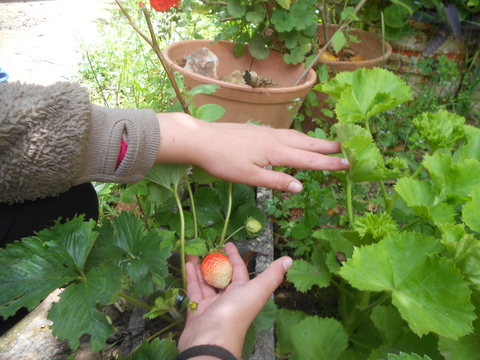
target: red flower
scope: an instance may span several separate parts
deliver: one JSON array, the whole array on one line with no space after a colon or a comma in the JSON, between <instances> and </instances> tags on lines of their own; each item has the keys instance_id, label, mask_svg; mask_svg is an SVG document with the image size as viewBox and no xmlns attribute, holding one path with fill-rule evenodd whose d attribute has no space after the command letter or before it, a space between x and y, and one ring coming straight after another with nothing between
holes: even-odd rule
<instances>
[{"instance_id":1,"label":"red flower","mask_svg":"<svg viewBox=\"0 0 480 360\"><path fill-rule=\"evenodd\" d=\"M150 0L150 3L153 8L158 12L164 12L169 9L175 6L177 6L180 1L181 0Z\"/></svg>"}]
</instances>

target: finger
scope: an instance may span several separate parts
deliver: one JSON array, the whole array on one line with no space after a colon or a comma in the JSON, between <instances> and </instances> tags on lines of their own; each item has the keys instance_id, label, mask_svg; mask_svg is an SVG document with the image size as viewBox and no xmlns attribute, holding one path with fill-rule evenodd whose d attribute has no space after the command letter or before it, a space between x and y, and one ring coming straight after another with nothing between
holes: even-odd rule
<instances>
[{"instance_id":1,"label":"finger","mask_svg":"<svg viewBox=\"0 0 480 360\"><path fill-rule=\"evenodd\" d=\"M229 256L229 258L233 268L232 283L242 284L249 281L248 271L244 262L238 251L238 250L234 244L229 242L225 246L225 250Z\"/></svg>"},{"instance_id":2,"label":"finger","mask_svg":"<svg viewBox=\"0 0 480 360\"><path fill-rule=\"evenodd\" d=\"M187 287L187 291L190 301L199 302L203 299L203 293L199 282L198 275L196 268L195 263L189 261L186 264Z\"/></svg>"},{"instance_id":3,"label":"finger","mask_svg":"<svg viewBox=\"0 0 480 360\"><path fill-rule=\"evenodd\" d=\"M302 133L295 130L290 129L288 130L277 130L285 132L281 135L285 137L282 139L283 143L292 147L298 149L320 153L325 154L335 154L341 152L341 147L339 141L334 141L319 139L312 137Z\"/></svg>"},{"instance_id":4,"label":"finger","mask_svg":"<svg viewBox=\"0 0 480 360\"><path fill-rule=\"evenodd\" d=\"M247 296L252 297L251 301L255 304L254 298L257 298L260 305L260 310L271 295L283 281L286 271L292 266L293 260L289 257L286 256L278 259L269 265L265 271L245 285L250 289L245 292Z\"/></svg>"}]
</instances>

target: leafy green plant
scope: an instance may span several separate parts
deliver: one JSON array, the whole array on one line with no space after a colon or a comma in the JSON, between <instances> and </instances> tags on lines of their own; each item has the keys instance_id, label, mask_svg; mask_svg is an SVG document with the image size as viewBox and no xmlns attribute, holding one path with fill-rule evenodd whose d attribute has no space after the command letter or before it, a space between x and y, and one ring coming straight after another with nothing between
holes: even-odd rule
<instances>
[{"instance_id":1,"label":"leafy green plant","mask_svg":"<svg viewBox=\"0 0 480 360\"><path fill-rule=\"evenodd\" d=\"M123 212L97 226L94 221L85 222L82 216L40 232L34 237L15 243L0 251L0 262L2 269L0 280L0 315L9 317L22 307L33 308L51 292L60 287L64 288L60 296L60 301L53 306L48 316L53 322L53 334L60 339L67 339L74 351L78 346L81 335L87 333L91 335L90 344L92 350L98 352L105 346L105 341L115 330L108 317L100 312L101 307L115 302L121 297L148 310L146 317L151 318L161 317L166 323L150 340L156 338L171 328L181 329L184 323L183 313L189 301L182 292L185 287L185 254L202 256L211 248L219 246L229 239L240 241L255 235L246 228L247 223L253 219L261 226L254 230L259 231L265 222L265 216L256 206L254 190L247 186L217 181L216 185L192 189L192 180L187 173L188 165L158 165L151 170L144 181L135 188L140 197L152 197L150 213L146 212L139 216L133 212ZM272 325L276 308L269 302L265 311L252 327L245 350L246 354L252 351L256 332ZM142 345L131 358L141 358L139 354L152 348L164 349L165 353L157 354L161 359L171 359L175 355L170 340L165 339L160 342ZM183 282L170 275L168 260L174 252L180 253ZM195 177L208 178L195 169ZM151 214L159 214L156 218L144 219ZM208 176L209 184L216 181ZM196 187L203 182L194 181ZM184 199L181 194L191 194ZM140 298L151 299L146 302Z\"/></svg>"},{"instance_id":2,"label":"leafy green plant","mask_svg":"<svg viewBox=\"0 0 480 360\"><path fill-rule=\"evenodd\" d=\"M310 257L297 259L286 278L301 292L334 286L338 292L338 319L306 315L301 311L281 309L276 324L278 341L276 351L281 356L289 356L293 359L395 359L474 359L478 354L479 328L479 294L478 261L480 244L478 215L480 159L478 151L480 130L465 124L464 118L444 110L418 115L412 122L429 150L415 167L384 153L374 142L370 130L374 115L397 106L410 98L410 90L401 80L385 70L377 69L371 70L361 69L349 74L341 74L321 87L337 99L336 112L339 121L334 128L342 147L343 155L350 160L350 168L340 178L349 203L352 190L373 182L379 183L384 204L370 211L358 212L349 204L344 229L313 228L309 238L315 241Z\"/></svg>"}]
</instances>

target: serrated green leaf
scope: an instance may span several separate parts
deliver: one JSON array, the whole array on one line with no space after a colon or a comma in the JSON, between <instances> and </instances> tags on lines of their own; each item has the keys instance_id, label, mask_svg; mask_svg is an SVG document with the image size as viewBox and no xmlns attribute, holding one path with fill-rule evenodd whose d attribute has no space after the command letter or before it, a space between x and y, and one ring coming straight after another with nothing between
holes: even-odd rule
<instances>
[{"instance_id":1,"label":"serrated green leaf","mask_svg":"<svg viewBox=\"0 0 480 360\"><path fill-rule=\"evenodd\" d=\"M438 225L453 224L456 213L453 207L445 203L441 202L436 190L430 182L407 178L400 178L395 186L395 190L410 207L416 212L419 217L433 221Z\"/></svg>"},{"instance_id":2,"label":"serrated green leaf","mask_svg":"<svg viewBox=\"0 0 480 360\"><path fill-rule=\"evenodd\" d=\"M342 123L337 123L334 126L343 151L348 159L350 164L350 168L347 172L348 177L353 183L386 179L398 177L399 172L396 170L391 170L385 167L382 157L378 148L374 143L370 133L358 125Z\"/></svg>"},{"instance_id":3,"label":"serrated green leaf","mask_svg":"<svg viewBox=\"0 0 480 360\"><path fill-rule=\"evenodd\" d=\"M65 254L60 254L56 251L50 251L49 246L37 238L25 238L22 243L18 242L9 245L4 249L0 249L0 266L1 270L0 279L0 314L6 318L16 313L19 308L26 307L30 310L36 306L54 290L69 283L79 277L74 268L64 266Z\"/></svg>"},{"instance_id":4,"label":"serrated green leaf","mask_svg":"<svg viewBox=\"0 0 480 360\"><path fill-rule=\"evenodd\" d=\"M319 248L317 248L312 255L311 263L301 259L299 260L295 260L292 266L287 273L287 277L288 281L292 282L298 291L305 292L309 290L314 285L320 286L320 288L328 286L332 275L325 263L325 253Z\"/></svg>"},{"instance_id":5,"label":"serrated green leaf","mask_svg":"<svg viewBox=\"0 0 480 360\"><path fill-rule=\"evenodd\" d=\"M133 282L133 288L139 294L147 296L154 292L155 286L161 286L165 284L164 280L168 273L167 260L171 254L171 250L170 246L162 246L162 237L155 231L145 232L141 221L137 219L133 213L122 212L119 216L114 219L110 227L101 228L99 232L103 235L98 244L110 253L110 259L114 260L123 269Z\"/></svg>"},{"instance_id":6,"label":"serrated green leaf","mask_svg":"<svg viewBox=\"0 0 480 360\"><path fill-rule=\"evenodd\" d=\"M194 113L191 115L198 119L210 122L215 122L215 121L220 119L226 111L222 106L215 104L205 104L196 109Z\"/></svg>"},{"instance_id":7,"label":"serrated green leaf","mask_svg":"<svg viewBox=\"0 0 480 360\"><path fill-rule=\"evenodd\" d=\"M153 319L167 312L172 310L175 306L176 301L178 296L179 289L175 288L166 291L164 296L158 296L155 300L155 302L151 310L144 315L144 318L148 318Z\"/></svg>"},{"instance_id":8,"label":"serrated green leaf","mask_svg":"<svg viewBox=\"0 0 480 360\"><path fill-rule=\"evenodd\" d=\"M423 113L412 120L421 137L426 140L432 151L435 151L442 148L446 148L450 149L457 142L465 139L464 125L465 119L458 115L449 112L445 110L440 110L434 114L430 113Z\"/></svg>"},{"instance_id":9,"label":"serrated green leaf","mask_svg":"<svg viewBox=\"0 0 480 360\"><path fill-rule=\"evenodd\" d=\"M200 256L204 255L207 251L205 240L204 240L200 238L194 238L196 239L192 239L185 242L185 252L187 255Z\"/></svg>"},{"instance_id":10,"label":"serrated green leaf","mask_svg":"<svg viewBox=\"0 0 480 360\"><path fill-rule=\"evenodd\" d=\"M92 219L88 222L84 222L84 216L80 216L61 224L57 221L55 226L45 229L37 233L37 237L46 242L51 242L50 248L65 254L65 263L80 273L84 270L85 262L98 234L92 230L96 224Z\"/></svg>"},{"instance_id":11,"label":"serrated green leaf","mask_svg":"<svg viewBox=\"0 0 480 360\"><path fill-rule=\"evenodd\" d=\"M178 351L177 347L176 342L165 338L161 340L159 338L155 338L154 340L150 342L146 340L133 352L129 355L129 359L134 360L172 360L178 355Z\"/></svg>"},{"instance_id":12,"label":"serrated green leaf","mask_svg":"<svg viewBox=\"0 0 480 360\"><path fill-rule=\"evenodd\" d=\"M196 166L192 166L191 173L192 178L194 179L196 183L201 184L210 184L215 182L219 179L209 174L208 172L201 168Z\"/></svg>"},{"instance_id":13,"label":"serrated green leaf","mask_svg":"<svg viewBox=\"0 0 480 360\"><path fill-rule=\"evenodd\" d=\"M468 227L474 231L480 232L480 185L476 185L472 190L470 194L471 198L471 201L465 204L462 209L462 214L463 220Z\"/></svg>"},{"instance_id":14,"label":"serrated green leaf","mask_svg":"<svg viewBox=\"0 0 480 360\"><path fill-rule=\"evenodd\" d=\"M324 318L320 318L316 316L312 316L304 319L297 325L291 327L290 334L294 348L294 353L291 360L318 359L324 359L335 360L339 358L341 354L348 346L348 336L340 322L334 319Z\"/></svg>"},{"instance_id":15,"label":"serrated green leaf","mask_svg":"<svg viewBox=\"0 0 480 360\"><path fill-rule=\"evenodd\" d=\"M470 286L473 290L480 291L480 241L476 239L471 235L465 235L458 242L455 247L454 262L455 264L460 270L470 284Z\"/></svg>"},{"instance_id":16,"label":"serrated green leaf","mask_svg":"<svg viewBox=\"0 0 480 360\"><path fill-rule=\"evenodd\" d=\"M155 164L151 169L145 176L145 179L149 180L157 184L162 186L173 192L172 187L177 188L180 181L189 165L181 164Z\"/></svg>"},{"instance_id":17,"label":"serrated green leaf","mask_svg":"<svg viewBox=\"0 0 480 360\"><path fill-rule=\"evenodd\" d=\"M425 355L422 357L416 354L409 354L400 352L400 354L399 355L393 354L388 354L388 360L432 360L429 356Z\"/></svg>"},{"instance_id":18,"label":"serrated green leaf","mask_svg":"<svg viewBox=\"0 0 480 360\"><path fill-rule=\"evenodd\" d=\"M398 225L388 214L384 213L378 214L368 213L364 216L356 219L354 225L354 229L363 237L368 234L372 235L374 239L379 240L388 234L398 231Z\"/></svg>"},{"instance_id":19,"label":"serrated green leaf","mask_svg":"<svg viewBox=\"0 0 480 360\"><path fill-rule=\"evenodd\" d=\"M480 164L477 160L469 159L464 159L457 163L453 163L451 155L436 152L433 156L426 155L423 163L425 167L429 172L433 182L438 190L444 192L446 196L446 201L456 204L467 201L473 189L480 181Z\"/></svg>"},{"instance_id":20,"label":"serrated green leaf","mask_svg":"<svg viewBox=\"0 0 480 360\"><path fill-rule=\"evenodd\" d=\"M189 211L183 211L184 224L184 228L185 236L187 237L191 237L195 236L195 230L193 218L193 214ZM172 230L173 230L178 234L180 235L182 231L182 225L180 213L178 213L180 212L176 213L172 219L168 224Z\"/></svg>"},{"instance_id":21,"label":"serrated green leaf","mask_svg":"<svg viewBox=\"0 0 480 360\"><path fill-rule=\"evenodd\" d=\"M216 223L223 222L224 218L223 207L220 198L217 191L213 188L201 188L196 191L194 195L195 207L198 221L206 224L210 222Z\"/></svg>"},{"instance_id":22,"label":"serrated green leaf","mask_svg":"<svg viewBox=\"0 0 480 360\"><path fill-rule=\"evenodd\" d=\"M53 321L52 331L54 336L58 337L61 340L68 339L70 346L73 350L77 350L79 343L79 339L83 334L87 333L91 335L90 344L92 351L97 352L104 346L106 340L115 330L104 315L96 307L109 304L115 299L116 292L121 290L121 280L122 274L119 268L111 263L96 269L91 270L81 282L70 284L60 295L60 301L54 304L49 313L48 318Z\"/></svg>"},{"instance_id":23,"label":"serrated green leaf","mask_svg":"<svg viewBox=\"0 0 480 360\"><path fill-rule=\"evenodd\" d=\"M291 340L289 331L291 327L298 324L307 317L307 314L301 311L295 311L284 309L279 309L277 317L275 330L278 340L276 344L276 351L279 355L284 356L295 351Z\"/></svg>"},{"instance_id":24,"label":"serrated green leaf","mask_svg":"<svg viewBox=\"0 0 480 360\"><path fill-rule=\"evenodd\" d=\"M412 90L401 78L386 70L378 68L372 69L359 69L353 72L344 72L340 73L327 83L321 84L320 91L327 93L338 100L335 111L340 122L360 122L382 112L392 109L405 102L412 99Z\"/></svg>"},{"instance_id":25,"label":"serrated green leaf","mask_svg":"<svg viewBox=\"0 0 480 360\"><path fill-rule=\"evenodd\" d=\"M347 40L343 32L341 31L336 31L332 37L331 40L332 41L331 43L335 52L338 53L341 51L346 44L347 42Z\"/></svg>"},{"instance_id":26,"label":"serrated green leaf","mask_svg":"<svg viewBox=\"0 0 480 360\"><path fill-rule=\"evenodd\" d=\"M476 360L480 352L480 324L478 318L475 322L475 332L471 334L465 336L457 340L442 338L439 339L438 343L438 347L445 360L455 360L459 359L466 360Z\"/></svg>"},{"instance_id":27,"label":"serrated green leaf","mask_svg":"<svg viewBox=\"0 0 480 360\"><path fill-rule=\"evenodd\" d=\"M442 250L443 246L436 239L416 233L402 233L389 236L376 244L356 249L351 259L345 263L339 274L346 279L355 287L361 290L374 291L386 291L391 293L393 303L414 332L420 336L432 332L446 337L457 338L466 334L472 329L471 323L474 317L473 307L470 303L470 291L462 276L451 260L439 257L435 254Z\"/></svg>"}]
</instances>

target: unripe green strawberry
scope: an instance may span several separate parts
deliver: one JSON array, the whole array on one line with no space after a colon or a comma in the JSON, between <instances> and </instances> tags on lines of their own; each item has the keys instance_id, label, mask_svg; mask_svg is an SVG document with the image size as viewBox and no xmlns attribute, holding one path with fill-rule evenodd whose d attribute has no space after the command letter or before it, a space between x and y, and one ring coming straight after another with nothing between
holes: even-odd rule
<instances>
[{"instance_id":1,"label":"unripe green strawberry","mask_svg":"<svg viewBox=\"0 0 480 360\"><path fill-rule=\"evenodd\" d=\"M216 252L208 255L202 260L201 267L201 272L204 279L207 284L216 288L222 289L226 288L229 284L232 278L233 268L228 256L220 252Z\"/></svg>"},{"instance_id":2,"label":"unripe green strawberry","mask_svg":"<svg viewBox=\"0 0 480 360\"><path fill-rule=\"evenodd\" d=\"M253 235L261 231L263 226L262 225L259 221L253 218L249 218L246 223L245 226L246 229L249 234L249 235Z\"/></svg>"}]
</instances>

